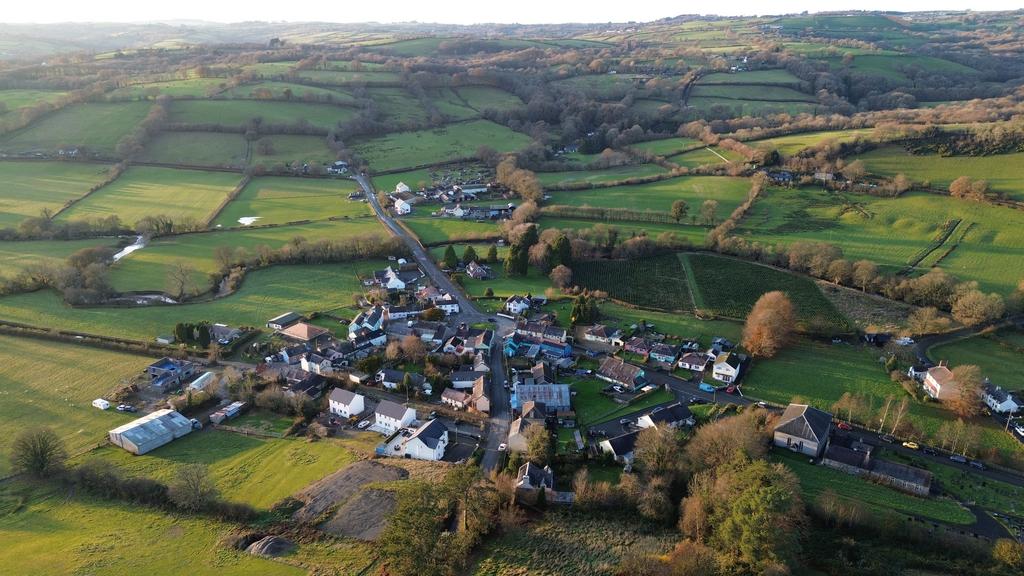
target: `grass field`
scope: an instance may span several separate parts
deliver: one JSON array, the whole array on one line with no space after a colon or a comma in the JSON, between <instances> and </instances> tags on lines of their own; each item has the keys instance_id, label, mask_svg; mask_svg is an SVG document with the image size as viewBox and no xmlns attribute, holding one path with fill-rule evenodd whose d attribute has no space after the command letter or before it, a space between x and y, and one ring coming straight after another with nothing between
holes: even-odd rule
<instances>
[{"instance_id":1,"label":"grass field","mask_svg":"<svg viewBox=\"0 0 1024 576\"><path fill-rule=\"evenodd\" d=\"M361 85L389 84L400 82L401 78L398 73L385 71L360 71L362 72L327 70L303 70L296 73L296 77L319 83L337 85Z\"/></svg>"},{"instance_id":2,"label":"grass field","mask_svg":"<svg viewBox=\"0 0 1024 576\"><path fill-rule=\"evenodd\" d=\"M277 98L285 98L289 92L293 98L299 100L308 97L314 97L318 99L329 99L334 102L355 104L356 100L352 95L343 91L286 82L270 81L264 81L251 84L241 85L223 92L223 96L231 98L258 98L267 95Z\"/></svg>"},{"instance_id":3,"label":"grass field","mask_svg":"<svg viewBox=\"0 0 1024 576\"><path fill-rule=\"evenodd\" d=\"M111 462L131 475L143 476L169 481L180 466L193 463L200 463L208 466L214 482L224 497L233 501L243 502L259 509L269 509L273 504L353 462L358 458L340 441L328 439L313 443L298 438L266 439L213 429L188 435L142 456L135 456L113 445L106 446L87 455L86 459L100 459Z\"/></svg>"},{"instance_id":4,"label":"grass field","mask_svg":"<svg viewBox=\"0 0 1024 576\"><path fill-rule=\"evenodd\" d=\"M190 218L200 222L211 213L241 179L240 174L150 167L131 167L114 182L92 194L60 214L60 219L70 219L116 215L129 226L146 216L163 214L175 220Z\"/></svg>"},{"instance_id":5,"label":"grass field","mask_svg":"<svg viewBox=\"0 0 1024 576\"><path fill-rule=\"evenodd\" d=\"M157 239L151 242L145 249L134 252L112 267L110 277L111 284L119 290L164 290L169 267L178 261L185 261L194 271L192 275L194 285L202 291L212 286L209 275L218 271L218 264L215 257L216 250L223 246L245 251L250 256L255 255L260 245L276 250L298 236L310 240L351 238L358 235L373 235L384 236L384 230L375 218L367 217L333 222L317 222L295 226L242 229L182 235Z\"/></svg>"},{"instance_id":6,"label":"grass field","mask_svg":"<svg viewBox=\"0 0 1024 576\"><path fill-rule=\"evenodd\" d=\"M866 54L856 56L849 68L854 73L867 76L877 76L900 82L910 82L910 78L904 71L910 68L918 68L927 73L936 74L976 76L979 72L972 68L952 61L930 56L898 54ZM827 59L835 69L846 67L838 56Z\"/></svg>"},{"instance_id":7,"label":"grass field","mask_svg":"<svg viewBox=\"0 0 1024 576\"><path fill-rule=\"evenodd\" d=\"M762 100L741 100L729 98L693 96L688 99L688 106L705 111L713 111L717 114L731 114L735 116L751 116L777 114L789 114L814 113L820 108L817 104L806 102L786 102Z\"/></svg>"},{"instance_id":8,"label":"grass field","mask_svg":"<svg viewBox=\"0 0 1024 576\"><path fill-rule=\"evenodd\" d=\"M21 89L6 89L0 91L0 103L5 109L3 113L0 113L0 118L9 113L23 107L28 107L43 102L51 102L56 100L65 95L67 92L59 91L43 90Z\"/></svg>"},{"instance_id":9,"label":"grass field","mask_svg":"<svg viewBox=\"0 0 1024 576\"><path fill-rule=\"evenodd\" d=\"M906 515L919 516L951 524L973 524L975 519L973 514L950 499L916 497L848 474L819 465L808 464L805 459L778 449L773 459L782 462L796 474L799 479L806 500L811 501L825 491L830 490L842 498L861 503L873 512L894 512Z\"/></svg>"},{"instance_id":10,"label":"grass field","mask_svg":"<svg viewBox=\"0 0 1024 576\"><path fill-rule=\"evenodd\" d=\"M745 160L743 156L736 152L717 147L710 148L706 147L672 156L666 159L682 167L690 168L694 168L707 165L720 165L730 162L742 162Z\"/></svg>"},{"instance_id":11,"label":"grass field","mask_svg":"<svg viewBox=\"0 0 1024 576\"><path fill-rule=\"evenodd\" d=\"M686 150L704 146L699 140L689 138L676 137L635 143L630 146L631 148L642 151L661 156L670 156Z\"/></svg>"},{"instance_id":12,"label":"grass field","mask_svg":"<svg viewBox=\"0 0 1024 576\"><path fill-rule=\"evenodd\" d=\"M551 204L575 206L588 206L608 208L628 208L632 210L648 210L668 214L674 201L681 199L688 203L691 222L699 216L701 204L706 200L712 199L719 202L717 221L726 217L745 199L750 187L747 179L710 176L685 176L646 184L618 186L588 190L552 192Z\"/></svg>"},{"instance_id":13,"label":"grass field","mask_svg":"<svg viewBox=\"0 0 1024 576\"><path fill-rule=\"evenodd\" d=\"M81 249L99 246L115 245L114 240L109 238L67 241L53 240L0 242L0 278L13 276L19 272L35 265L61 264L67 257Z\"/></svg>"},{"instance_id":14,"label":"grass field","mask_svg":"<svg viewBox=\"0 0 1024 576\"><path fill-rule=\"evenodd\" d=\"M916 457L906 457L903 453L890 455L896 460L931 471L935 478L941 483L942 489L960 501L971 502L990 510L1019 515L1024 511L1024 487L1010 484L976 474L966 469L952 465L940 464L928 459Z\"/></svg>"},{"instance_id":15,"label":"grass field","mask_svg":"<svg viewBox=\"0 0 1024 576\"><path fill-rule=\"evenodd\" d=\"M518 96L500 89L488 86L465 86L454 89L459 96L471 107L478 111L490 109L499 110L506 110L518 108L524 106L523 102Z\"/></svg>"},{"instance_id":16,"label":"grass field","mask_svg":"<svg viewBox=\"0 0 1024 576\"><path fill-rule=\"evenodd\" d=\"M951 182L961 176L967 176L973 179L983 179L989 182L991 191L1005 194L1012 199L1024 201L1024 173L1019 168L1024 162L1024 153L1006 154L978 157L960 156L946 157L935 155L914 155L897 146L888 146L871 151L857 157L864 161L869 171L882 176L893 176L901 172L916 182L930 181L933 187L947 189Z\"/></svg>"},{"instance_id":17,"label":"grass field","mask_svg":"<svg viewBox=\"0 0 1024 576\"><path fill-rule=\"evenodd\" d=\"M294 162L305 163L332 163L336 158L335 153L328 148L325 138L317 136L295 135L278 135L266 135L252 145L251 158L252 163L272 166L278 163L289 164ZM261 148L260 143L270 141L269 148Z\"/></svg>"},{"instance_id":18,"label":"grass field","mask_svg":"<svg viewBox=\"0 0 1024 576\"><path fill-rule=\"evenodd\" d=\"M672 311L692 310L693 306L690 296L687 275L679 259L673 253L661 256L642 259L600 261L581 263L574 268L573 283L583 287L605 291L612 298L647 308L654 308Z\"/></svg>"},{"instance_id":19,"label":"grass field","mask_svg":"<svg viewBox=\"0 0 1024 576\"><path fill-rule=\"evenodd\" d=\"M558 510L548 512L543 518L529 524L524 529L511 531L486 541L481 547L477 562L468 573L474 576L552 576L568 574L585 574L591 576L612 576L621 558L631 554L666 554L678 540L678 534L669 530L660 530L644 524L634 515L614 514L591 516Z\"/></svg>"},{"instance_id":20,"label":"grass field","mask_svg":"<svg viewBox=\"0 0 1024 576\"><path fill-rule=\"evenodd\" d=\"M224 78L190 78L192 79L135 84L117 89L107 94L107 99L140 98L154 98L160 95L165 95L175 98L186 97L201 98L222 92L228 84Z\"/></svg>"},{"instance_id":21,"label":"grass field","mask_svg":"<svg viewBox=\"0 0 1024 576\"><path fill-rule=\"evenodd\" d=\"M374 106L382 115L386 119L403 122L423 122L428 120L427 110L423 106L420 101L407 91L398 87L374 87L366 90L366 98L372 100Z\"/></svg>"},{"instance_id":22,"label":"grass field","mask_svg":"<svg viewBox=\"0 0 1024 576\"><path fill-rule=\"evenodd\" d=\"M656 164L643 164L641 165L628 165L605 169L557 172L538 172L537 176L541 184L546 188L584 182L589 183L604 183L620 181L632 178L645 177L665 173L665 169Z\"/></svg>"},{"instance_id":23,"label":"grass field","mask_svg":"<svg viewBox=\"0 0 1024 576\"><path fill-rule=\"evenodd\" d=\"M433 217L422 213L418 215L406 216L400 218L424 244L432 244L441 242L463 240L477 240L485 238L495 238L500 236L500 231L495 222L488 221L480 222L450 218Z\"/></svg>"},{"instance_id":24,"label":"grass field","mask_svg":"<svg viewBox=\"0 0 1024 576\"><path fill-rule=\"evenodd\" d=\"M785 70L762 70L732 73L712 73L701 77L697 85L720 85L753 84L799 86L801 81L796 76Z\"/></svg>"},{"instance_id":25,"label":"grass field","mask_svg":"<svg viewBox=\"0 0 1024 576\"><path fill-rule=\"evenodd\" d=\"M479 112L475 109L469 106L461 98L457 92L450 88L438 88L427 91L427 95L430 102L440 113L453 120L463 120L479 117Z\"/></svg>"},{"instance_id":26,"label":"grass field","mask_svg":"<svg viewBox=\"0 0 1024 576\"><path fill-rule=\"evenodd\" d=\"M858 137L869 137L874 133L874 129L869 128L844 130L802 133L748 142L746 143L753 147L763 146L776 148L782 155L792 156L804 149L823 142L832 141L843 143L852 141Z\"/></svg>"},{"instance_id":27,"label":"grass field","mask_svg":"<svg viewBox=\"0 0 1024 576\"><path fill-rule=\"evenodd\" d=\"M635 236L646 235L654 237L667 232L681 239L685 239L694 244L703 244L707 229L703 227L671 224L660 224L639 222L617 221L601 221L577 219L543 217L538 220L538 225L543 229L551 228L581 230L590 229L598 225L604 226L611 230L617 231L620 242Z\"/></svg>"},{"instance_id":28,"label":"grass field","mask_svg":"<svg viewBox=\"0 0 1024 576\"><path fill-rule=\"evenodd\" d=\"M946 361L952 366L963 364L974 364L981 368L983 377L987 377L995 384L1009 390L1024 390L1024 376L1020 369L1020 361L1024 352L1024 336L1019 332L1006 330L998 332L970 338L935 347L929 350L929 356L937 361Z\"/></svg>"},{"instance_id":29,"label":"grass field","mask_svg":"<svg viewBox=\"0 0 1024 576\"><path fill-rule=\"evenodd\" d=\"M0 298L0 318L45 327L51 327L152 342L157 335L170 332L176 323L208 321L238 326L263 326L269 318L288 311L305 313L351 307L354 295L363 291L356 273L368 274L385 266L384 262L367 261L355 263L324 265L282 265L249 273L241 289L233 295L208 302L175 306L156 306L136 308L73 308L66 306L55 291L43 291Z\"/></svg>"},{"instance_id":30,"label":"grass field","mask_svg":"<svg viewBox=\"0 0 1024 576\"><path fill-rule=\"evenodd\" d=\"M0 150L16 152L33 151L49 151L61 148L76 147L106 156L113 156L116 145L121 138L131 132L140 121L147 115L151 105L146 102L126 102L122 103L89 103L70 106L40 118L27 127L0 139Z\"/></svg>"},{"instance_id":31,"label":"grass field","mask_svg":"<svg viewBox=\"0 0 1024 576\"><path fill-rule=\"evenodd\" d=\"M238 226L240 217L258 217L257 225L278 224L310 219L323 219L336 216L363 216L372 213L367 203L348 200L347 195L359 188L354 182L347 180L304 179L281 177L260 177L252 180L234 200L225 208L214 222L216 226L231 227Z\"/></svg>"},{"instance_id":32,"label":"grass field","mask_svg":"<svg viewBox=\"0 0 1024 576\"><path fill-rule=\"evenodd\" d=\"M691 97L712 98L721 98L742 100L765 101L816 102L814 96L783 86L759 85L748 85L744 84L736 85L723 84L701 85L697 84L692 90Z\"/></svg>"},{"instance_id":33,"label":"grass field","mask_svg":"<svg viewBox=\"0 0 1024 576\"><path fill-rule=\"evenodd\" d=\"M247 162L248 144L241 134L229 133L198 132L163 132L145 144L140 160L150 162L218 167L243 167Z\"/></svg>"},{"instance_id":34,"label":"grass field","mask_svg":"<svg viewBox=\"0 0 1024 576\"><path fill-rule=\"evenodd\" d=\"M942 268L964 280L977 280L984 290L1010 294L1021 277L1019 259L1024 247L1024 214L1015 210L925 193L909 193L896 198L881 198L859 195L828 193L809 189L785 190L772 188L756 202L736 232L752 241L787 244L799 240L830 242L842 248L847 259L854 260L866 258L879 264L884 270L895 271L904 267L911 258L931 243L946 221L961 218L964 226L972 224L964 239L940 264Z\"/></svg>"},{"instance_id":35,"label":"grass field","mask_svg":"<svg viewBox=\"0 0 1024 576\"><path fill-rule=\"evenodd\" d=\"M739 319L745 318L759 297L766 292L778 290L787 294L794 305L800 320L810 327L823 328L842 332L849 329L849 323L824 296L813 281L805 277L744 261L703 254L680 254L679 257L687 271L691 276L696 308L716 314Z\"/></svg>"},{"instance_id":36,"label":"grass field","mask_svg":"<svg viewBox=\"0 0 1024 576\"><path fill-rule=\"evenodd\" d=\"M216 572L224 576L300 576L308 571L284 564L221 548L217 540L232 529L231 525L212 520L172 515L158 510L80 496L68 497L67 492L20 484L0 486L0 533L4 533L4 548L0 555L6 570L13 574L30 574L42 576L77 574L116 575L145 573L154 576L170 576Z\"/></svg>"},{"instance_id":37,"label":"grass field","mask_svg":"<svg viewBox=\"0 0 1024 576\"><path fill-rule=\"evenodd\" d=\"M391 134L354 143L353 148L369 162L371 169L377 171L397 169L444 162L450 160L475 156L479 147L485 145L490 146L501 152L515 151L530 143L529 137L487 120L454 124L438 129Z\"/></svg>"},{"instance_id":38,"label":"grass field","mask_svg":"<svg viewBox=\"0 0 1024 576\"><path fill-rule=\"evenodd\" d=\"M107 396L151 363L152 359L141 356L26 338L0 336L0 389L0 478L10 472L9 449L17 433L33 426L49 426L63 438L69 451L73 453L103 441L107 431L129 421L132 417L114 410L102 411L91 406L92 399Z\"/></svg>"},{"instance_id":39,"label":"grass field","mask_svg":"<svg viewBox=\"0 0 1024 576\"><path fill-rule=\"evenodd\" d=\"M186 100L176 102L170 107L169 121L174 123L195 124L216 124L230 126L241 126L256 118L260 118L263 124L296 124L307 122L313 126L328 129L335 127L338 123L351 119L355 114L355 109L324 104L293 102L246 100Z\"/></svg>"},{"instance_id":40,"label":"grass field","mask_svg":"<svg viewBox=\"0 0 1024 576\"><path fill-rule=\"evenodd\" d=\"M0 228L14 228L23 218L39 216L45 208L55 212L63 207L66 202L84 195L92 185L99 183L105 178L109 166L100 164L67 163L57 162L0 162Z\"/></svg>"}]
</instances>

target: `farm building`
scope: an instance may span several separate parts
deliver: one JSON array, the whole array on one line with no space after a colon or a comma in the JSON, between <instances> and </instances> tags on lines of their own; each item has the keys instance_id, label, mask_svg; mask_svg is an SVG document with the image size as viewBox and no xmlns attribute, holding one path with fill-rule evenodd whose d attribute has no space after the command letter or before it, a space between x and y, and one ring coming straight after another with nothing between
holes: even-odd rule
<instances>
[{"instance_id":1,"label":"farm building","mask_svg":"<svg viewBox=\"0 0 1024 576\"><path fill-rule=\"evenodd\" d=\"M303 316L294 312L287 312L272 319L267 322L267 327L273 330L282 330L302 320Z\"/></svg>"},{"instance_id":2,"label":"farm building","mask_svg":"<svg viewBox=\"0 0 1024 576\"><path fill-rule=\"evenodd\" d=\"M136 455L144 454L185 435L192 431L192 422L187 418L176 411L165 409L159 410L109 431L109 438L112 443Z\"/></svg>"}]
</instances>

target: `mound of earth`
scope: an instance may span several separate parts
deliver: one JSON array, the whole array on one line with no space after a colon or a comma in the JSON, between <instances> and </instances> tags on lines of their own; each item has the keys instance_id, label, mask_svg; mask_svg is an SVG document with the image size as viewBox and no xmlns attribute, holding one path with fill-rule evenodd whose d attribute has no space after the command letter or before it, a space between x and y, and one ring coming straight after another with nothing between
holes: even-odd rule
<instances>
[{"instance_id":1,"label":"mound of earth","mask_svg":"<svg viewBox=\"0 0 1024 576\"><path fill-rule=\"evenodd\" d=\"M304 505L292 515L294 521L310 523L316 522L327 510L346 501L360 491L361 487L369 483L402 480L408 478L409 473L403 469L366 460L354 463L310 486L295 496Z\"/></svg>"},{"instance_id":2,"label":"mound of earth","mask_svg":"<svg viewBox=\"0 0 1024 576\"><path fill-rule=\"evenodd\" d=\"M332 517L319 527L323 531L340 536L366 540L375 540L385 527L396 506L396 496L393 492L382 490L368 489L353 497L340 507Z\"/></svg>"},{"instance_id":3,"label":"mound of earth","mask_svg":"<svg viewBox=\"0 0 1024 576\"><path fill-rule=\"evenodd\" d=\"M277 536L266 536L249 545L245 551L253 555L267 557L276 557L286 554L292 550L295 546L289 541Z\"/></svg>"}]
</instances>

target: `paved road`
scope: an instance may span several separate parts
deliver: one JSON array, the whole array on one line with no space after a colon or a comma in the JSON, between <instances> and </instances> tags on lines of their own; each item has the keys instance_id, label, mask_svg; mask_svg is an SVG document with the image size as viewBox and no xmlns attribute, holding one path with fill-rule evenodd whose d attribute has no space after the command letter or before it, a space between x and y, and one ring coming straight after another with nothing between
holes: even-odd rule
<instances>
[{"instance_id":1,"label":"paved road","mask_svg":"<svg viewBox=\"0 0 1024 576\"><path fill-rule=\"evenodd\" d=\"M454 318L461 322L472 323L487 321L488 316L482 313L471 299L466 296L437 265L420 243L395 221L380 204L372 185L366 176L358 174L355 178L362 188L378 219L396 236L403 240L422 270L438 288L455 296L460 306L460 313ZM482 468L486 474L503 463L503 454L498 451L498 446L506 441L511 415L509 391L505 389L506 375L503 354L503 347L499 338L495 338L491 353L490 365L491 371L491 388L489 396L491 400L491 410L486 437L484 441L484 454L482 460ZM495 328L499 336L511 328L503 319Z\"/></svg>"},{"instance_id":2,"label":"paved road","mask_svg":"<svg viewBox=\"0 0 1024 576\"><path fill-rule=\"evenodd\" d=\"M990 328L1002 328L1014 325L1024 325L1024 313L973 327L967 327L949 332L922 336L914 344L914 352L919 361L924 363L933 362L928 356L928 350L934 346L970 337Z\"/></svg>"}]
</instances>

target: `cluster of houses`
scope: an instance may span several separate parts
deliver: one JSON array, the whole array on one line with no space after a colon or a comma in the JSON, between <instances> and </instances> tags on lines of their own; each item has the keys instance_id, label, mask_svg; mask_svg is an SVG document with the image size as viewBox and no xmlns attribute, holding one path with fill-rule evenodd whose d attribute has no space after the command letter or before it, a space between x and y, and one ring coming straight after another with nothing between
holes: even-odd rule
<instances>
[{"instance_id":1,"label":"cluster of houses","mask_svg":"<svg viewBox=\"0 0 1024 576\"><path fill-rule=\"evenodd\" d=\"M377 403L372 412L368 412L366 397L356 392L342 388L334 388L328 398L328 409L330 413L347 420L365 419L367 429L389 437L384 446L377 451L381 455L436 461L442 459L449 443L448 429L440 420L432 419L419 422L413 408L388 400L382 400Z\"/></svg>"},{"instance_id":2,"label":"cluster of houses","mask_svg":"<svg viewBox=\"0 0 1024 576\"><path fill-rule=\"evenodd\" d=\"M953 371L943 363L937 366L925 366L917 365L909 367L907 376L920 383L923 389L931 398L941 401L945 401L957 398L961 395L961 389L957 382ZM1021 392L1014 393L994 384L986 379L982 387L980 400L991 412L1001 414L1014 414L1022 409Z\"/></svg>"},{"instance_id":3,"label":"cluster of houses","mask_svg":"<svg viewBox=\"0 0 1024 576\"><path fill-rule=\"evenodd\" d=\"M431 216L463 219L486 220L498 220L510 218L516 207L514 203L506 203L483 206L469 203L477 202L480 196L492 197L499 193L499 187L490 183L483 183L482 179L456 184L425 187L415 191L404 182L399 182L389 195L394 212L399 215L411 214L414 206L422 203L441 204L441 208L432 212Z\"/></svg>"}]
</instances>

